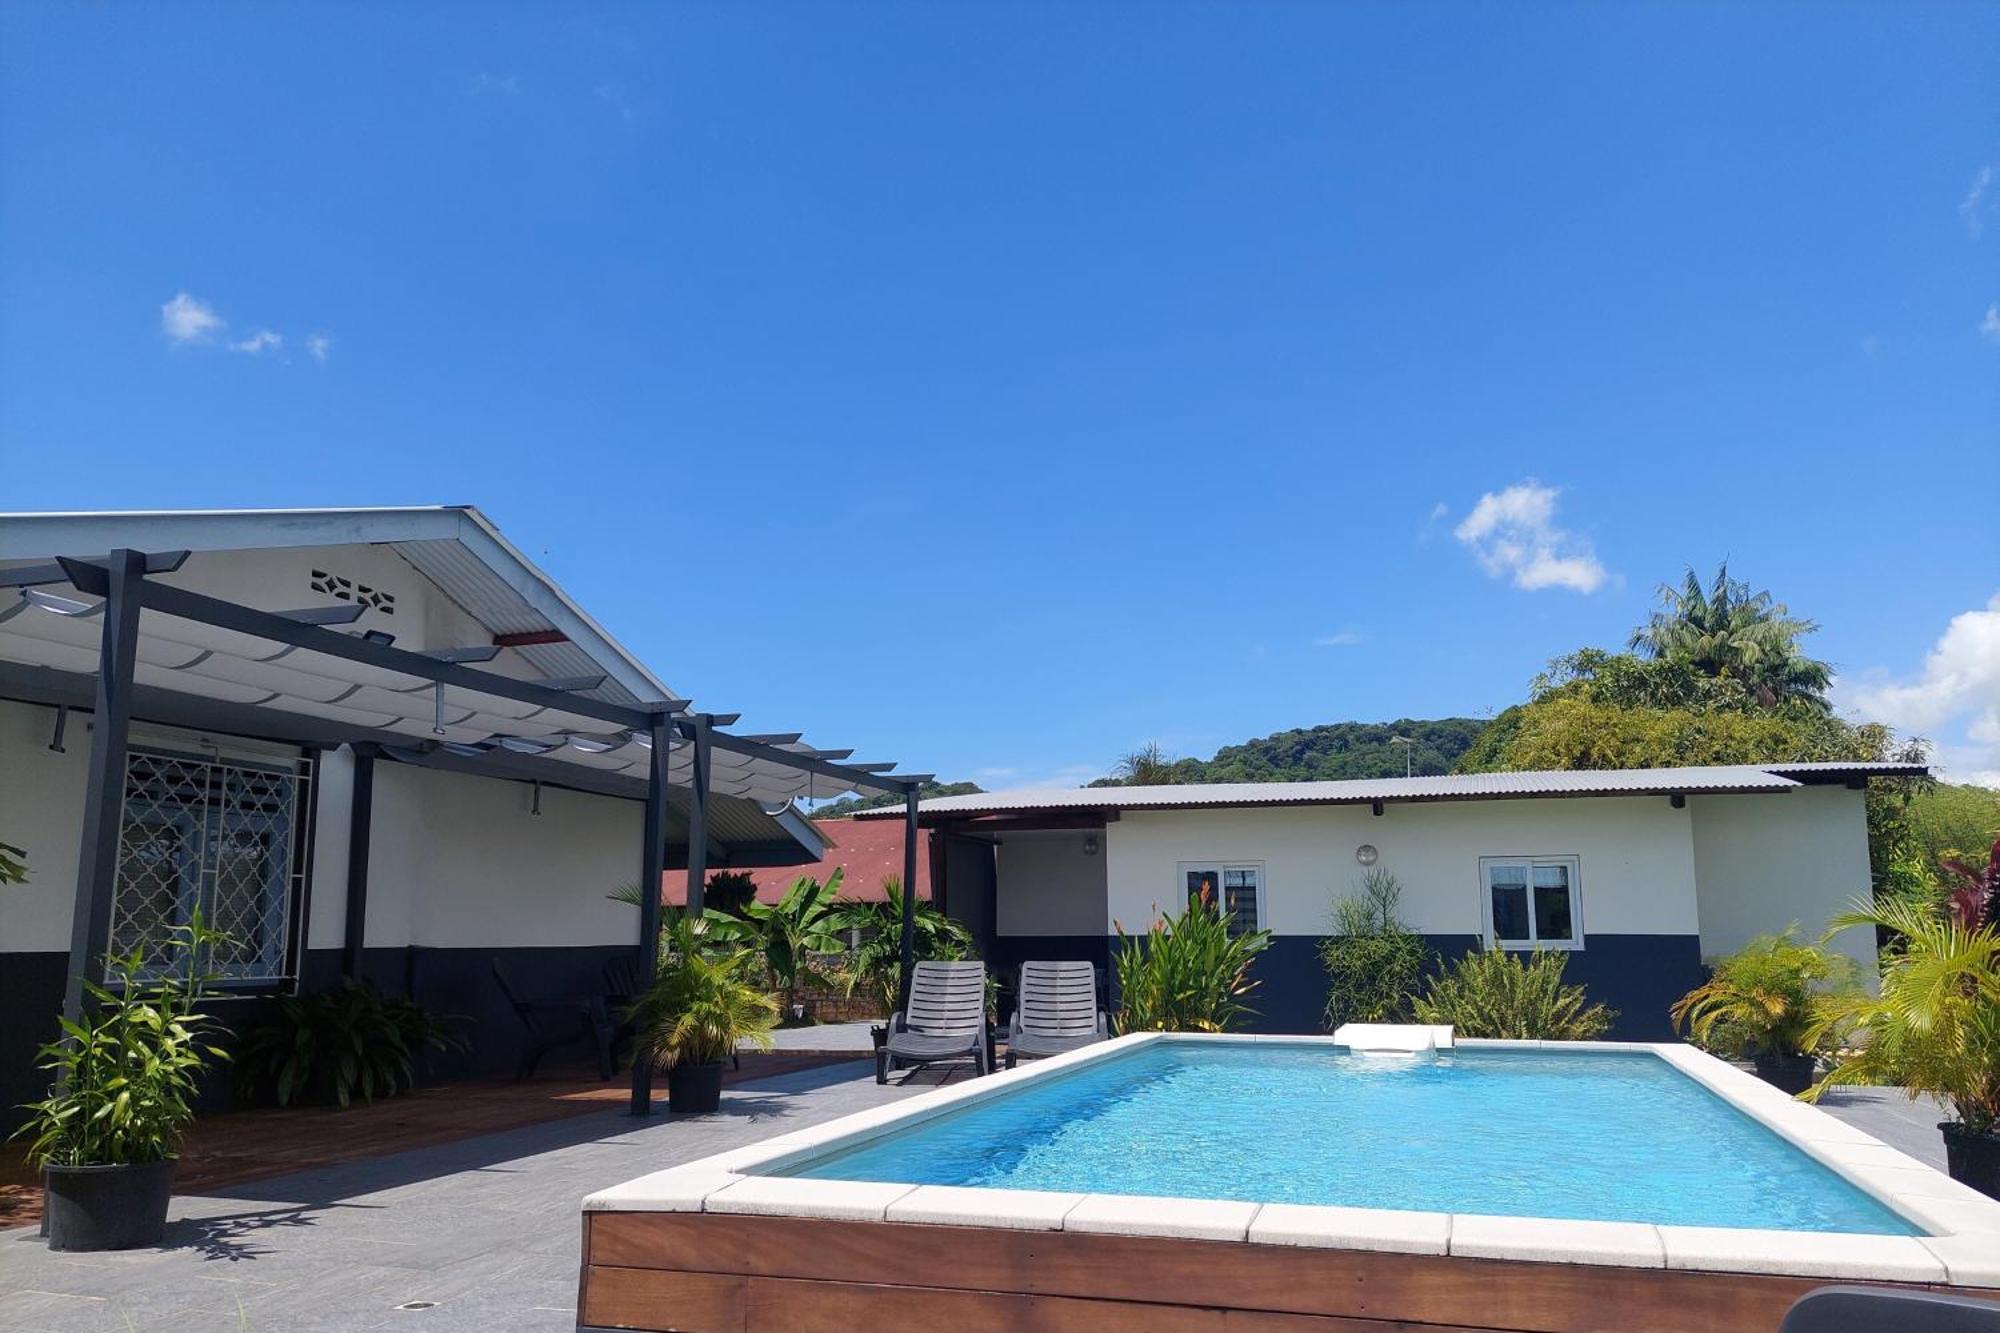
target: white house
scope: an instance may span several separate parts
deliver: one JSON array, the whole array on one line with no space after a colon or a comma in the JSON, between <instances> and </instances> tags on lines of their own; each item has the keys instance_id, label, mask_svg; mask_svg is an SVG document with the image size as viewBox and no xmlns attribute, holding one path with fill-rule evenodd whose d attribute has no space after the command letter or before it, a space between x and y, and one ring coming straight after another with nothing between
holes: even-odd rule
<instances>
[{"instance_id":1,"label":"white house","mask_svg":"<svg viewBox=\"0 0 2000 1333\"><path fill-rule=\"evenodd\" d=\"M912 792L915 781L804 743L798 733L743 735L674 694L470 507L399 509L0 516L0 840L26 850L29 882L0 888L0 1106L14 1106L44 1086L31 1055L79 999L79 978L101 976L103 955L186 920L197 907L236 941L221 963L231 990L246 997L361 977L468 1021L471 1069L508 1069L522 1040L493 966L529 995L605 995L607 963L643 958L641 912L605 896L622 884L657 883L662 869L815 862L826 843L791 800L855 790ZM690 614L668 554L634 551L641 578L657 571L657 614L669 623Z\"/></svg>"},{"instance_id":2,"label":"white house","mask_svg":"<svg viewBox=\"0 0 2000 1333\"><path fill-rule=\"evenodd\" d=\"M1703 962L1794 922L1813 935L1852 899L1871 891L1863 794L1870 778L1921 774L1914 764L1844 763L1581 772L1530 772L1334 782L1090 788L960 796L922 801L919 818L933 833L933 891L981 937L984 954L1003 972L1030 957L1108 959L1118 925L1135 934L1203 887L1246 927L1269 929L1276 938L1257 966L1260 1028L1280 1032L1319 1031L1326 984L1316 947L1330 930L1331 907L1371 865L1393 872L1402 885L1401 916L1444 957L1476 946L1568 951L1567 974L1620 1012L1615 1034L1636 1039L1667 1036L1670 1003L1703 979ZM1873 942L1852 930L1838 941L1873 972Z\"/></svg>"}]
</instances>

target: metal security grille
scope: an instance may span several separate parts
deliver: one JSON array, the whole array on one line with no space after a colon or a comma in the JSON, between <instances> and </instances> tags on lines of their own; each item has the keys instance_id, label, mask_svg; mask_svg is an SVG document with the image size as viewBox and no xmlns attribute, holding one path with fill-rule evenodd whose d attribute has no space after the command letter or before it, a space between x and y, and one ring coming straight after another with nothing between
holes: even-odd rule
<instances>
[{"instance_id":1,"label":"metal security grille","mask_svg":"<svg viewBox=\"0 0 2000 1333\"><path fill-rule=\"evenodd\" d=\"M233 981L266 981L286 978L293 909L303 872L299 851L311 766L309 759L283 764L135 749L128 757L119 864L108 944L114 954L157 945L173 927L189 923L198 908L205 923L229 936L228 944L207 960L211 971Z\"/></svg>"}]
</instances>

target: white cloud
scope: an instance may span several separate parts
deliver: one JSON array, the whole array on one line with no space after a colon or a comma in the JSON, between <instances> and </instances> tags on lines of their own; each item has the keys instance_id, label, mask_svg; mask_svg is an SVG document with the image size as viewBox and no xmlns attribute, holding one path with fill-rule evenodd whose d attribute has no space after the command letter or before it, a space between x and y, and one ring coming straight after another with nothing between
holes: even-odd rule
<instances>
[{"instance_id":1,"label":"white cloud","mask_svg":"<svg viewBox=\"0 0 2000 1333\"><path fill-rule=\"evenodd\" d=\"M1838 696L1844 706L1865 719L1883 722L1907 733L1931 733L1964 719L1963 743L1948 738L1939 747L1940 762L1958 778L1983 782L1977 774L2000 775L2000 593L1996 593L1985 606L1954 616L1927 655L1921 675L1912 681L1839 685Z\"/></svg>"},{"instance_id":2,"label":"white cloud","mask_svg":"<svg viewBox=\"0 0 2000 1333\"><path fill-rule=\"evenodd\" d=\"M1979 326L1979 331L1985 336L1991 339L2000 340L2000 301L1989 305Z\"/></svg>"},{"instance_id":3,"label":"white cloud","mask_svg":"<svg viewBox=\"0 0 2000 1333\"><path fill-rule=\"evenodd\" d=\"M467 86L467 96L478 96L490 94L514 97L520 94L520 82L518 76L512 74L500 75L483 71L473 76Z\"/></svg>"},{"instance_id":4,"label":"white cloud","mask_svg":"<svg viewBox=\"0 0 2000 1333\"><path fill-rule=\"evenodd\" d=\"M161 330L170 341L178 344L207 342L224 327L224 322L210 307L182 290L160 307Z\"/></svg>"},{"instance_id":5,"label":"white cloud","mask_svg":"<svg viewBox=\"0 0 2000 1333\"><path fill-rule=\"evenodd\" d=\"M1980 236L1983 230L1984 196L1993 179L1994 169L1991 164L1981 166L1975 177L1972 185L1959 206L1959 212L1970 236L1976 238Z\"/></svg>"},{"instance_id":6,"label":"white cloud","mask_svg":"<svg viewBox=\"0 0 2000 1333\"><path fill-rule=\"evenodd\" d=\"M247 338L231 343L232 350L252 355L274 352L281 348L284 340L282 335L268 329L258 329Z\"/></svg>"},{"instance_id":7,"label":"white cloud","mask_svg":"<svg viewBox=\"0 0 2000 1333\"><path fill-rule=\"evenodd\" d=\"M1543 485L1531 478L1494 492L1485 493L1464 520L1454 530L1454 537L1471 551L1482 568L1492 577L1508 576L1516 587L1526 590L1560 587L1588 595L1604 584L1608 576L1589 541L1555 525L1558 488Z\"/></svg>"},{"instance_id":8,"label":"white cloud","mask_svg":"<svg viewBox=\"0 0 2000 1333\"><path fill-rule=\"evenodd\" d=\"M1316 646L1327 647L1350 646L1364 642L1364 636L1358 631L1344 630L1316 637L1313 642Z\"/></svg>"},{"instance_id":9,"label":"white cloud","mask_svg":"<svg viewBox=\"0 0 2000 1333\"><path fill-rule=\"evenodd\" d=\"M327 335L319 333L314 333L307 338L305 344L307 352L316 361L323 363L329 358L331 347L331 338Z\"/></svg>"}]
</instances>

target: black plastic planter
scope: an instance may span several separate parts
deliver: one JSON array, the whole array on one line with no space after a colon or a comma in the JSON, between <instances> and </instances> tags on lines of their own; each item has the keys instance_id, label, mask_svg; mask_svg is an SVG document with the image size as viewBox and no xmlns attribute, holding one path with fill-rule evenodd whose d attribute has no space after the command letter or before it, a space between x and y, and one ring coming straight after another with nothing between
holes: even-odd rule
<instances>
[{"instance_id":1,"label":"black plastic planter","mask_svg":"<svg viewBox=\"0 0 2000 1333\"><path fill-rule=\"evenodd\" d=\"M163 1235L176 1162L170 1159L134 1165L48 1166L45 1170L45 1220L49 1249L59 1251L119 1250L157 1244Z\"/></svg>"},{"instance_id":2,"label":"black plastic planter","mask_svg":"<svg viewBox=\"0 0 2000 1333\"><path fill-rule=\"evenodd\" d=\"M1945 1141L1948 1173L1951 1178L1994 1198L2000 1199L2000 1133L1974 1134L1957 1122L1945 1122L1938 1125Z\"/></svg>"},{"instance_id":3,"label":"black plastic planter","mask_svg":"<svg viewBox=\"0 0 2000 1333\"><path fill-rule=\"evenodd\" d=\"M675 1113L709 1113L719 1109L725 1063L719 1061L701 1065L676 1065L667 1071L669 1111Z\"/></svg>"},{"instance_id":4,"label":"black plastic planter","mask_svg":"<svg viewBox=\"0 0 2000 1333\"><path fill-rule=\"evenodd\" d=\"M1816 1069L1815 1056L1790 1054L1786 1055L1759 1054L1754 1057L1754 1070L1760 1079L1789 1094L1796 1095L1812 1085Z\"/></svg>"}]
</instances>

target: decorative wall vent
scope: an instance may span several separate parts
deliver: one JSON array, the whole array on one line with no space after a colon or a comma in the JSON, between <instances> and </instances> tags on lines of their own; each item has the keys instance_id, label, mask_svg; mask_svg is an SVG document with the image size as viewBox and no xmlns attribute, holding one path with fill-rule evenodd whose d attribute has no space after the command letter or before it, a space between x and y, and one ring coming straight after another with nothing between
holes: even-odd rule
<instances>
[{"instance_id":1,"label":"decorative wall vent","mask_svg":"<svg viewBox=\"0 0 2000 1333\"><path fill-rule=\"evenodd\" d=\"M358 603L386 615L394 615L395 595L322 570L314 569L311 573L311 588L313 592L331 596L338 600Z\"/></svg>"}]
</instances>

